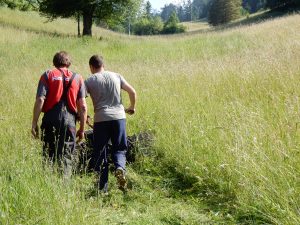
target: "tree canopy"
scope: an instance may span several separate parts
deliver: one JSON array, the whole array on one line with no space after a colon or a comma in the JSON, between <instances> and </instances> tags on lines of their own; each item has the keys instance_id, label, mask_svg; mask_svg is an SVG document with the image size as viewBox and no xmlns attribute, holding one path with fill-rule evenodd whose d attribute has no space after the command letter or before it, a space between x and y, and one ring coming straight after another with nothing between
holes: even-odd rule
<instances>
[{"instance_id":1,"label":"tree canopy","mask_svg":"<svg viewBox=\"0 0 300 225\"><path fill-rule=\"evenodd\" d=\"M210 8L209 12L208 21L211 25L216 26L218 25L227 23L233 20L238 18L240 11L241 2L238 0L214 0Z\"/></svg>"},{"instance_id":2,"label":"tree canopy","mask_svg":"<svg viewBox=\"0 0 300 225\"><path fill-rule=\"evenodd\" d=\"M36 9L38 5L38 4L37 0L0 0L0 6L2 5L6 6L11 9L18 9L24 11L26 11L32 9Z\"/></svg>"},{"instance_id":3,"label":"tree canopy","mask_svg":"<svg viewBox=\"0 0 300 225\"><path fill-rule=\"evenodd\" d=\"M162 33L166 34L170 34L179 33L185 32L185 27L183 25L179 25L179 19L175 11L173 11L170 16L168 20L165 22L164 27Z\"/></svg>"},{"instance_id":4,"label":"tree canopy","mask_svg":"<svg viewBox=\"0 0 300 225\"><path fill-rule=\"evenodd\" d=\"M41 0L39 6L39 11L44 15L51 19L54 19L58 17L68 18L77 15L81 15L83 19L83 35L92 35L92 27L93 21L95 17L99 20L103 20L107 19L113 15L114 13L118 13L124 9L122 8L131 2L135 0Z\"/></svg>"},{"instance_id":5,"label":"tree canopy","mask_svg":"<svg viewBox=\"0 0 300 225\"><path fill-rule=\"evenodd\" d=\"M289 7L298 6L299 8L300 4L300 0L267 0L266 6L270 8L271 9L275 9L285 7Z\"/></svg>"}]
</instances>

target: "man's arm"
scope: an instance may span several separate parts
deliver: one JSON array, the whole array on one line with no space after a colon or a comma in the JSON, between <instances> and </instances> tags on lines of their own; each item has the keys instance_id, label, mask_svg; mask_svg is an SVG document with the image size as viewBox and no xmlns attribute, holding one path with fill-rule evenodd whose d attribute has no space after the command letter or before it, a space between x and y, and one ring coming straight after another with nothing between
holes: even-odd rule
<instances>
[{"instance_id":1,"label":"man's arm","mask_svg":"<svg viewBox=\"0 0 300 225\"><path fill-rule=\"evenodd\" d=\"M45 99L45 97L43 96L39 97L37 97L34 105L33 114L32 125L31 132L33 136L33 137L38 138L39 133L38 130L38 121L40 114L41 114Z\"/></svg>"},{"instance_id":2,"label":"man's arm","mask_svg":"<svg viewBox=\"0 0 300 225\"><path fill-rule=\"evenodd\" d=\"M130 101L130 105L126 110L125 108L125 112L131 115L135 113L135 109L136 99L137 98L135 89L126 81L124 79L121 86L121 88L124 90L128 93Z\"/></svg>"},{"instance_id":3,"label":"man's arm","mask_svg":"<svg viewBox=\"0 0 300 225\"><path fill-rule=\"evenodd\" d=\"M78 107L78 111L80 120L80 127L78 131L76 136L78 136L79 137L79 141L83 139L84 137L84 132L85 124L87 120L87 106L85 98L80 98L77 103Z\"/></svg>"}]
</instances>

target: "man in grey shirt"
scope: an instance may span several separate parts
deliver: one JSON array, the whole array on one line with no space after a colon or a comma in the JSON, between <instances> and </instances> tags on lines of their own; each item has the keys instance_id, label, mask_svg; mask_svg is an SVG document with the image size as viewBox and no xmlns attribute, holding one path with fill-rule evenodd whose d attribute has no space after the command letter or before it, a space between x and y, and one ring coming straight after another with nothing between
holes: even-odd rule
<instances>
[{"instance_id":1,"label":"man in grey shirt","mask_svg":"<svg viewBox=\"0 0 300 225\"><path fill-rule=\"evenodd\" d=\"M89 59L89 64L92 75L85 81L86 90L90 94L94 107L94 147L93 156L91 161L91 165L95 170L100 172L99 188L105 192L107 192L108 186L108 164L107 155L108 153L106 147L110 139L113 147L111 152L115 167L115 174L117 178L119 187L121 190L125 190L126 186L125 170L127 145L126 124L126 117L125 112L131 115L135 113L136 93L134 88L119 74L113 72L105 71L103 59L101 56L95 55ZM121 99L121 89L125 90L128 93L130 101L130 106L125 110Z\"/></svg>"}]
</instances>

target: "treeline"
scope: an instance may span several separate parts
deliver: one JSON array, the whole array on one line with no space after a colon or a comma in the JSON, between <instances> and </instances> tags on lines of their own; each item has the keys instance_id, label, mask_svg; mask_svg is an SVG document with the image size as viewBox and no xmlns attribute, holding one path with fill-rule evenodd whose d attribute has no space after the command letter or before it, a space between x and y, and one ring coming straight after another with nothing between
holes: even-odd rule
<instances>
[{"instance_id":1,"label":"treeline","mask_svg":"<svg viewBox=\"0 0 300 225\"><path fill-rule=\"evenodd\" d=\"M167 19L174 10L178 17L181 22L188 21L195 21L200 20L204 18L208 18L210 14L214 14L216 9L215 6L219 4L218 11L222 8L220 1L214 0L187 0L178 5L172 4L168 4L164 6L161 10L160 16L163 20L167 20ZM254 13L261 9L265 8L267 5L267 0L234 0L236 1L228 0L223 0L222 4L226 5L235 3L238 14ZM268 1L274 1L270 0ZM226 11L226 9L223 10Z\"/></svg>"},{"instance_id":2,"label":"treeline","mask_svg":"<svg viewBox=\"0 0 300 225\"><path fill-rule=\"evenodd\" d=\"M181 25L179 25L179 20L175 12L171 13L170 14L166 21L163 21L159 15L154 15L152 7L149 1L145 2L142 0L116 0L106 1L84 0L0 0L0 6L5 6L12 9L27 10L36 10L42 15L52 20L59 17L64 18L73 18L77 20L78 24L78 35L92 35L92 25L95 24L99 26L105 27L115 31L139 35L170 34L184 32L185 28ZM81 34L81 23L83 27Z\"/></svg>"},{"instance_id":3,"label":"treeline","mask_svg":"<svg viewBox=\"0 0 300 225\"><path fill-rule=\"evenodd\" d=\"M222 24L227 23L243 15L251 14L263 9L278 9L288 7L294 8L300 7L300 0L191 0L183 1L180 5L169 4L165 5L161 10L160 15L163 20L166 20L173 11L175 11L180 21L180 22L189 21L195 21L207 18L211 25L218 25Z\"/></svg>"},{"instance_id":4,"label":"treeline","mask_svg":"<svg viewBox=\"0 0 300 225\"><path fill-rule=\"evenodd\" d=\"M159 13L155 13L150 2L148 1L144 3L142 2L140 7L136 15L130 18L130 21L121 21L117 18L116 20L109 20L107 23L108 28L117 31L121 31L130 33L131 32L137 35L149 35L168 34L172 34L185 32L186 28L180 24L179 25L180 21L177 15L176 11L172 11L166 20L163 21ZM128 27L124 26L124 22L128 22Z\"/></svg>"},{"instance_id":5,"label":"treeline","mask_svg":"<svg viewBox=\"0 0 300 225\"><path fill-rule=\"evenodd\" d=\"M92 35L92 23L115 31L139 35L151 35L180 33L185 31L185 27L180 24L180 22L191 21L197 21L207 17L209 23L214 26L225 24L236 19L242 15L250 14L266 8L274 9L300 7L300 0L183 0L179 5L171 4L167 4L158 11L153 10L150 2L142 0L116 0L106 1L84 0L0 0L0 6L5 6L12 9L27 10L35 10L52 20L59 17L66 18L76 18L78 25L78 35L81 36L81 30L80 25L83 25L82 35L88 35Z\"/></svg>"}]
</instances>

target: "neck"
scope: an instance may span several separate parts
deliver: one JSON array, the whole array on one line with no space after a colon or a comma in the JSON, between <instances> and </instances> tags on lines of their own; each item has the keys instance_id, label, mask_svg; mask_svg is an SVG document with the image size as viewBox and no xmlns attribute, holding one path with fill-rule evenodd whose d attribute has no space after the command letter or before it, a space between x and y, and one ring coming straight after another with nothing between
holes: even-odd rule
<instances>
[{"instance_id":1,"label":"neck","mask_svg":"<svg viewBox=\"0 0 300 225\"><path fill-rule=\"evenodd\" d=\"M60 67L56 69L63 70L61 69L65 70L69 68L66 67Z\"/></svg>"},{"instance_id":2,"label":"neck","mask_svg":"<svg viewBox=\"0 0 300 225\"><path fill-rule=\"evenodd\" d=\"M94 69L93 73L100 73L104 71L104 68L102 67L98 69Z\"/></svg>"}]
</instances>

